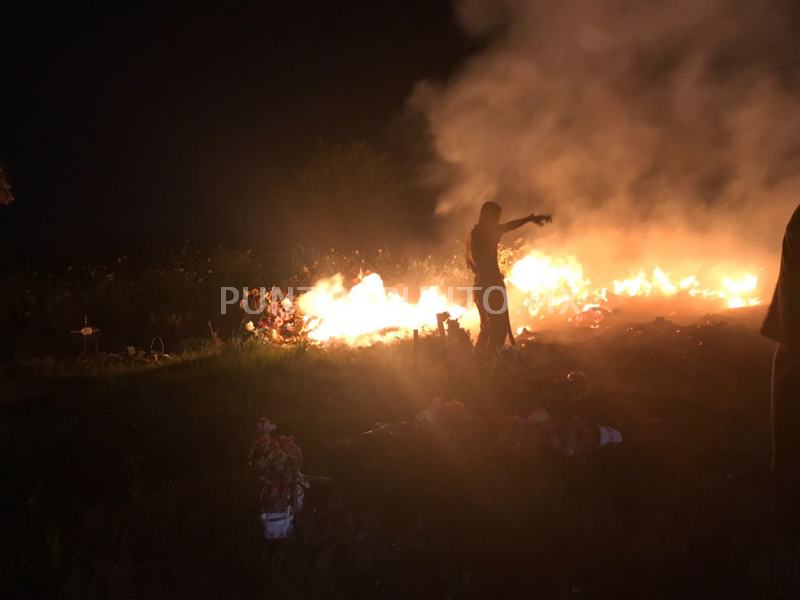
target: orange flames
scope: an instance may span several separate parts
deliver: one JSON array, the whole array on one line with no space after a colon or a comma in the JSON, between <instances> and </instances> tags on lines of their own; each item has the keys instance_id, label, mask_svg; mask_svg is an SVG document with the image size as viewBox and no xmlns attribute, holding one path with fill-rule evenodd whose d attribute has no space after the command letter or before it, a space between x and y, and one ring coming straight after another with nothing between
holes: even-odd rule
<instances>
[{"instance_id":1,"label":"orange flames","mask_svg":"<svg viewBox=\"0 0 800 600\"><path fill-rule=\"evenodd\" d=\"M413 330L436 325L436 314L447 311L455 318L463 318L467 312L464 306L457 303L435 286L422 289L418 301L412 303L404 292L385 287L380 274L372 273L367 275L349 290L345 287L341 273L320 281L310 291L298 297L297 304L306 318L309 338L319 342L339 340L351 345L366 345L376 342L409 335Z\"/></svg>"},{"instance_id":2,"label":"orange flames","mask_svg":"<svg viewBox=\"0 0 800 600\"><path fill-rule=\"evenodd\" d=\"M570 310L575 313L607 301L606 288L594 288L590 279L585 276L583 268L574 256L551 257L537 251L533 251L513 263L507 277L512 286L524 294L522 303L531 317L542 316L549 314L568 314Z\"/></svg>"},{"instance_id":3,"label":"orange flames","mask_svg":"<svg viewBox=\"0 0 800 600\"><path fill-rule=\"evenodd\" d=\"M622 298L657 297L684 299L693 302L705 301L704 309L738 308L761 304L759 278L750 271L740 270L702 277L694 274L675 275L659 267L648 270L639 270L632 276L602 284L589 278L580 262L573 255L550 256L538 251L531 251L511 264L507 277L512 322L521 320L528 323L532 320L549 316L569 317L596 307L606 306L613 307L614 301ZM296 300L303 315L310 340L319 342L340 341L349 345L360 346L410 335L414 329L435 328L437 314L446 311L459 320L463 328L474 331L478 328L477 312L465 288L445 288L435 285L421 289L418 300L410 301L407 291L386 287L379 274L371 273L361 278L357 284L348 289L341 274L320 281L309 291Z\"/></svg>"},{"instance_id":4,"label":"orange flames","mask_svg":"<svg viewBox=\"0 0 800 600\"><path fill-rule=\"evenodd\" d=\"M719 300L726 308L739 308L758 305L762 301L757 297L759 280L757 276L747 272L736 275L727 275L722 277L715 287L708 288L702 285L696 276L690 275L678 279L674 279L660 268L656 267L649 276L646 272L640 271L636 276L626 279L613 282L614 294L620 296L649 296L653 295L674 296L680 293L684 293L693 298L703 298Z\"/></svg>"}]
</instances>

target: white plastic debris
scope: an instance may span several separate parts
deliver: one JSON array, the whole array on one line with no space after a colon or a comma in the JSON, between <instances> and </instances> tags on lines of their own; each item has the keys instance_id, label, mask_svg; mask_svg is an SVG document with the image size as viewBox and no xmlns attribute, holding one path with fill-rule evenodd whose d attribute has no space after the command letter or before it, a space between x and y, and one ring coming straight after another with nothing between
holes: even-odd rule
<instances>
[{"instance_id":1,"label":"white plastic debris","mask_svg":"<svg viewBox=\"0 0 800 600\"><path fill-rule=\"evenodd\" d=\"M612 444L617 444L622 443L623 439L621 432L611 427L601 425L597 425L600 435L599 446L601 447Z\"/></svg>"}]
</instances>

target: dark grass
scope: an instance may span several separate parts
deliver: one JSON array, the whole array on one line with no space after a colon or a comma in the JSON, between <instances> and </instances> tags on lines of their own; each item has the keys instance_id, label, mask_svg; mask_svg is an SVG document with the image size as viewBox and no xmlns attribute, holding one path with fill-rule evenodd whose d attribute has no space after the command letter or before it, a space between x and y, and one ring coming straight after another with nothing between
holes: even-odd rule
<instances>
[{"instance_id":1,"label":"dark grass","mask_svg":"<svg viewBox=\"0 0 800 600\"><path fill-rule=\"evenodd\" d=\"M191 354L158 368L84 371L58 363L6 368L0 426L4 529L2 556L8 597L398 597L683 598L779 597L791 582L777 567L769 525L768 463L769 459L768 393L770 345L744 327L707 327L683 331L657 324L637 332L624 329L554 338L526 356L538 378L561 377L571 369L583 369L595 385L592 395L574 410L622 430L626 442L580 460L549 453L531 458L498 450L494 433L509 413L525 414L536 405L559 402L544 386L526 386L515 369L459 370L449 378L435 339L424 339L415 365L410 343L363 349L276 348L251 344ZM257 417L270 416L282 432L294 434L304 450L307 473L334 478L312 486L293 540L268 544L260 536L254 485L246 461ZM418 435L360 440L344 447L334 441L386 421L409 419L437 396L458 396L489 422L483 435L455 448Z\"/></svg>"}]
</instances>

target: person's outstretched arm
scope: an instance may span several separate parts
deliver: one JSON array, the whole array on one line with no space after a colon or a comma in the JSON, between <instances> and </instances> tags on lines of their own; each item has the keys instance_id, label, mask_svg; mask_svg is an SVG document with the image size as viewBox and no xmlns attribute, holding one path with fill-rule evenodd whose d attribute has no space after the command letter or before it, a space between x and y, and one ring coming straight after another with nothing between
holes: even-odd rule
<instances>
[{"instance_id":1,"label":"person's outstretched arm","mask_svg":"<svg viewBox=\"0 0 800 600\"><path fill-rule=\"evenodd\" d=\"M516 229L530 222L534 222L541 226L552 221L552 217L549 215L538 215L532 214L528 216L520 219L507 222L500 225L501 232L505 233Z\"/></svg>"}]
</instances>

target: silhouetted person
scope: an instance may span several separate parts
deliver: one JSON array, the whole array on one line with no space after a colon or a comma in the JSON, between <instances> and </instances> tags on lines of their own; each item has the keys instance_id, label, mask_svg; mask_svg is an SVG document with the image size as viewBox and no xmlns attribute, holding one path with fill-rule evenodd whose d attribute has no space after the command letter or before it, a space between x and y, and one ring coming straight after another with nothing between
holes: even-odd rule
<instances>
[{"instance_id":1,"label":"silhouetted person","mask_svg":"<svg viewBox=\"0 0 800 600\"><path fill-rule=\"evenodd\" d=\"M502 347L507 336L514 343L510 323L504 277L499 268L497 254L498 245L502 234L518 228L527 223L532 222L542 225L552 220L549 215L542 216L531 214L530 216L500 224L501 207L493 202L487 202L481 207L479 221L472 229L467 244L467 264L475 275L473 297L480 315L480 333L475 347L481 352L494 354Z\"/></svg>"},{"instance_id":2,"label":"silhouetted person","mask_svg":"<svg viewBox=\"0 0 800 600\"><path fill-rule=\"evenodd\" d=\"M771 392L773 449L772 458L772 472L774 484L776 524L796 543L800 541L800 207L798 207L788 223L783 240L780 272L773 299L762 328L762 334L778 342L773 359Z\"/></svg>"}]
</instances>

